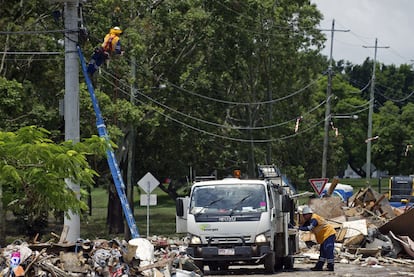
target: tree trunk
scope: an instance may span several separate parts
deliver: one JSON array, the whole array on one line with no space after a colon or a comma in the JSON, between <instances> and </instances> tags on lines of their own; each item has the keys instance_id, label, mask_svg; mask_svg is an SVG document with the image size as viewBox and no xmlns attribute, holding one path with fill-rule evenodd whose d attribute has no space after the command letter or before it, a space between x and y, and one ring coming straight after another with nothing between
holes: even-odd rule
<instances>
[{"instance_id":1,"label":"tree trunk","mask_svg":"<svg viewBox=\"0 0 414 277\"><path fill-rule=\"evenodd\" d=\"M122 211L122 207L114 184L109 185L108 202L108 211L107 222L110 234L120 234L124 232L124 220L123 222L124 216Z\"/></svg>"}]
</instances>

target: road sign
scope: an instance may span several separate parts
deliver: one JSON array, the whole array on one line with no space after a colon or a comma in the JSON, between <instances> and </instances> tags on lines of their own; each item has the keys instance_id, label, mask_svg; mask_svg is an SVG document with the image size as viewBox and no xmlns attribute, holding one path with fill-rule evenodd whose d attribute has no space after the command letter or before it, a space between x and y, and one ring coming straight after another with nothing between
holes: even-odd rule
<instances>
[{"instance_id":1,"label":"road sign","mask_svg":"<svg viewBox=\"0 0 414 277\"><path fill-rule=\"evenodd\" d=\"M140 206L145 206L149 205L152 206L156 206L157 204L157 195L155 194L150 194L149 196L141 194L140 199ZM148 199L149 197L149 202L148 203Z\"/></svg>"},{"instance_id":2,"label":"road sign","mask_svg":"<svg viewBox=\"0 0 414 277\"><path fill-rule=\"evenodd\" d=\"M314 179L309 179L309 181L316 193L318 193L318 195L321 195L322 191L323 191L325 186L328 181L328 178L318 178Z\"/></svg>"},{"instance_id":3,"label":"road sign","mask_svg":"<svg viewBox=\"0 0 414 277\"><path fill-rule=\"evenodd\" d=\"M138 185L148 194L152 192L159 184L160 183L149 171L147 174L138 181Z\"/></svg>"},{"instance_id":4,"label":"road sign","mask_svg":"<svg viewBox=\"0 0 414 277\"><path fill-rule=\"evenodd\" d=\"M137 182L140 187L146 192L147 196L146 207L147 205L147 237L149 237L149 207L151 204L151 197L150 193L158 186L160 182L149 172Z\"/></svg>"}]
</instances>

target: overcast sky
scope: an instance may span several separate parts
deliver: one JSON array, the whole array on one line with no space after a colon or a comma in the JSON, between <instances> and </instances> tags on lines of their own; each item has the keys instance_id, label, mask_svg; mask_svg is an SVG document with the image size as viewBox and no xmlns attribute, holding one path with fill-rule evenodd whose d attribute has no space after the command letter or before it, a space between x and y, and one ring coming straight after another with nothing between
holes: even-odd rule
<instances>
[{"instance_id":1,"label":"overcast sky","mask_svg":"<svg viewBox=\"0 0 414 277\"><path fill-rule=\"evenodd\" d=\"M374 48L364 48L361 46L374 46L376 37L378 40L378 47L389 46L389 49L384 49L378 48L377 53L377 61L386 64L409 64L414 63L414 0L311 0L311 2L316 4L324 17L319 28L326 29L331 29L333 18L335 21L335 29L350 30L350 32L334 32L333 57L336 61L341 59L348 60L355 64L362 64L367 57L373 59L374 55ZM326 32L327 39L323 53L329 57L330 43L330 32Z\"/></svg>"}]
</instances>

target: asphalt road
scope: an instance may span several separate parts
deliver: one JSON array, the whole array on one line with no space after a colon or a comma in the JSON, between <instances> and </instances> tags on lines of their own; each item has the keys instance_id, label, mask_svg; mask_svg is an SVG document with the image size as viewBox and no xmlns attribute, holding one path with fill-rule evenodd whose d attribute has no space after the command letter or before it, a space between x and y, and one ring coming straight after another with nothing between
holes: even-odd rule
<instances>
[{"instance_id":1,"label":"asphalt road","mask_svg":"<svg viewBox=\"0 0 414 277\"><path fill-rule=\"evenodd\" d=\"M310 269L315 264L307 263L301 263L295 262L294 270L287 272L288 271L277 272L271 276L283 277L292 276L305 276L309 277L326 276L362 277L373 276L377 277L390 276L414 276L414 265L408 265L394 264L396 265L387 264L376 266L365 266L358 264L347 264L335 263L335 272L330 272L326 271L318 272L311 271ZM269 274L265 274L263 266L256 266L258 267L250 266L232 266L226 271L209 271L207 266L205 268L205 272L204 276L229 276L233 277L242 276L247 276L251 277L260 276L269 276Z\"/></svg>"}]
</instances>

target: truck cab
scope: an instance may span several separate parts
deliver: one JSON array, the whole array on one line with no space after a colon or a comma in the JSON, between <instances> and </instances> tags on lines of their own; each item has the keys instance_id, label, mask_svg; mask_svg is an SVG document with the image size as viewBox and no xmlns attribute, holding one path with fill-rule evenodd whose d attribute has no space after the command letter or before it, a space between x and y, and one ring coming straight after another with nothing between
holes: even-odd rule
<instances>
[{"instance_id":1,"label":"truck cab","mask_svg":"<svg viewBox=\"0 0 414 277\"><path fill-rule=\"evenodd\" d=\"M202 271L205 264L212 270L226 270L231 264L263 264L265 269L266 273L272 273L276 270L293 267L293 256L298 250L298 239L297 232L293 227L294 202L289 194L289 189L268 180L243 180L236 178L226 178L221 180L204 181L193 183L189 198L177 200L177 217L184 226L176 227L187 232L189 240L187 254Z\"/></svg>"}]
</instances>

